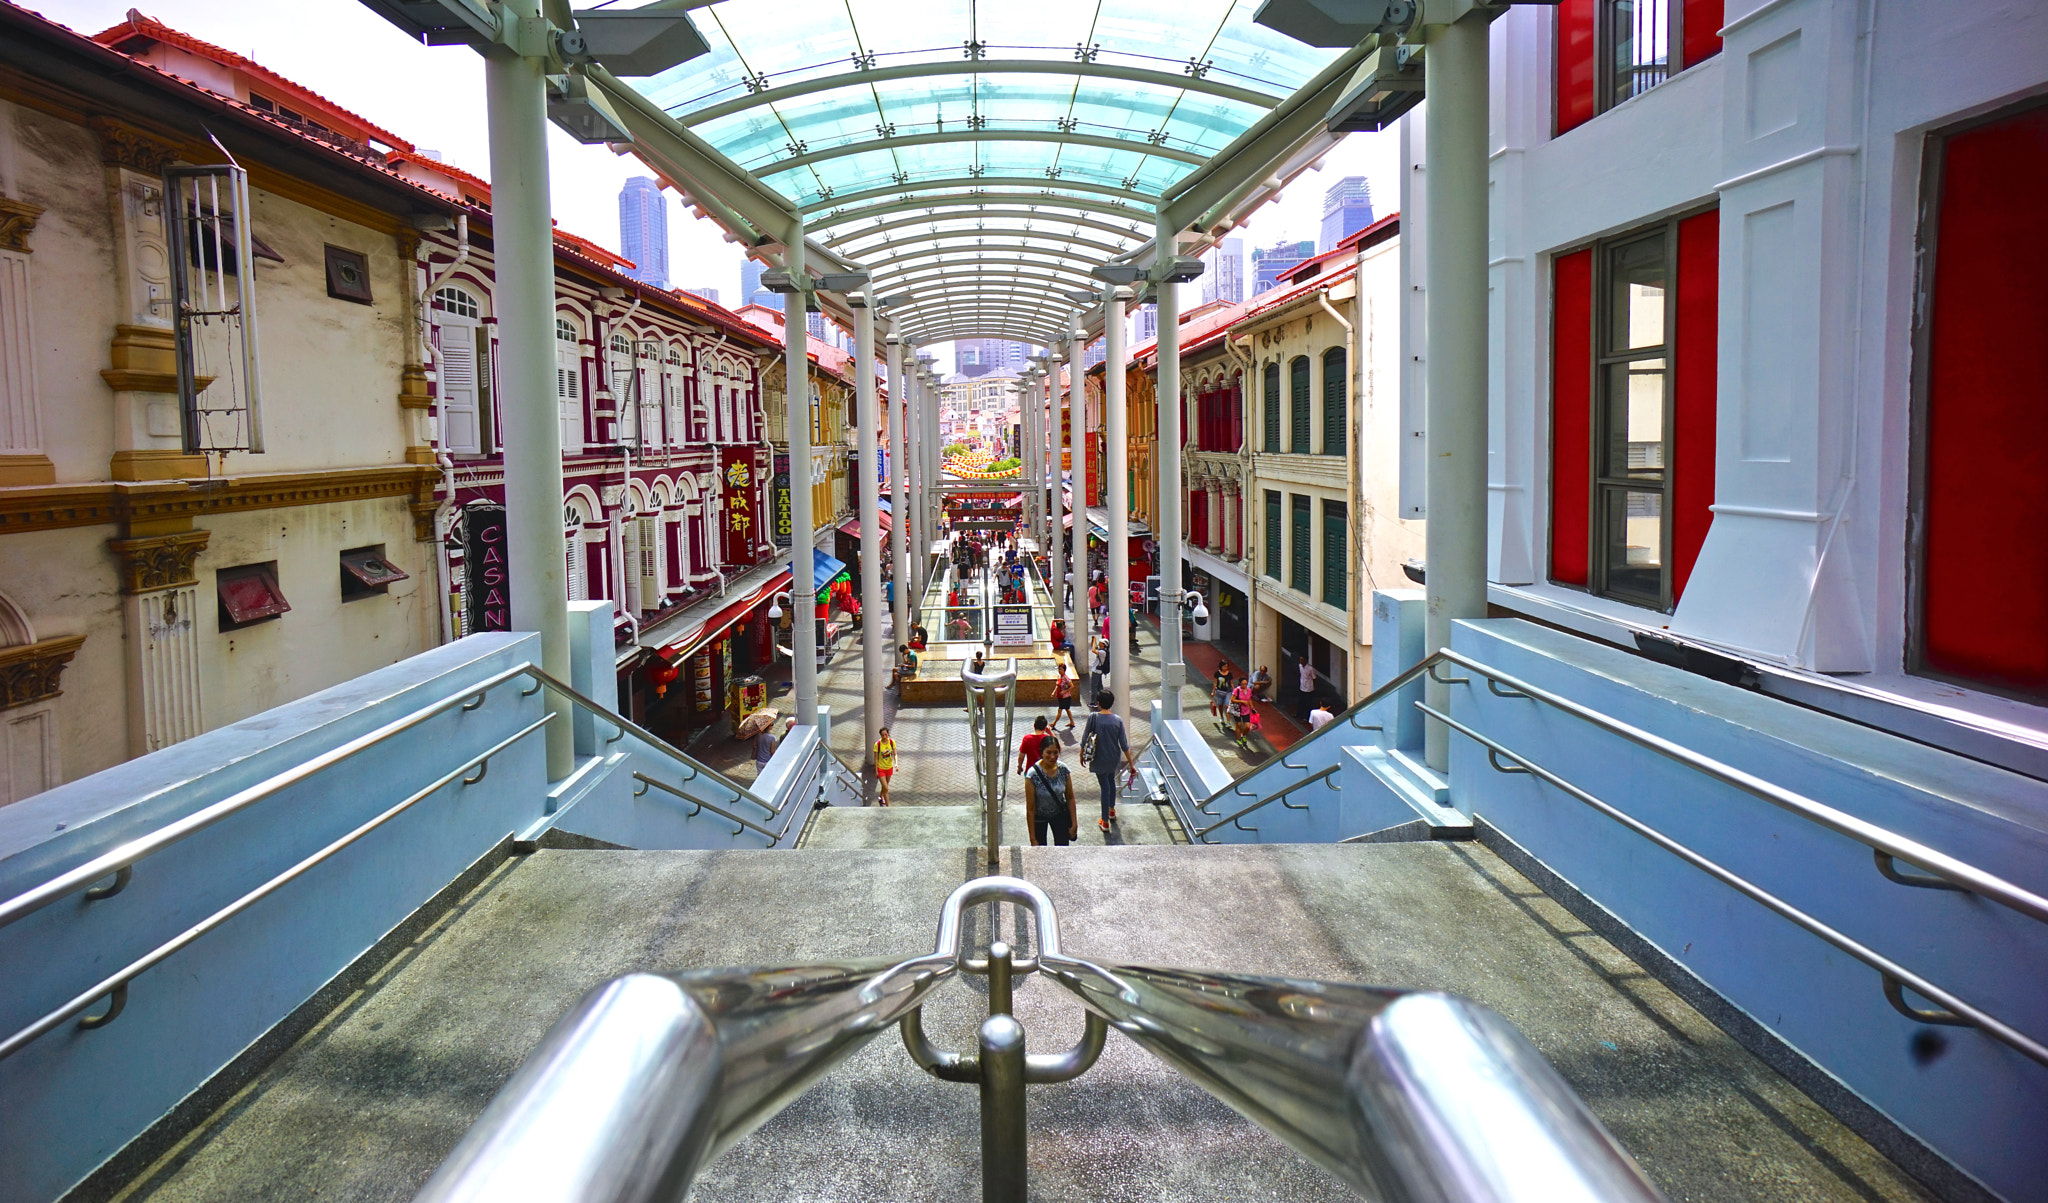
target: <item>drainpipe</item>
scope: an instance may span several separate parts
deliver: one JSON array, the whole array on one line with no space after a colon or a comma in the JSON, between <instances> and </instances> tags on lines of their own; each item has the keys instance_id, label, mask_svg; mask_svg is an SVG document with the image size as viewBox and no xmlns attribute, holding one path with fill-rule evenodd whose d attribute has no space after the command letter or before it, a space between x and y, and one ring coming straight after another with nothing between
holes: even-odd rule
<instances>
[{"instance_id":1,"label":"drainpipe","mask_svg":"<svg viewBox=\"0 0 2048 1203\"><path fill-rule=\"evenodd\" d=\"M1320 305L1345 331L1347 390L1346 468L1347 472L1347 557L1355 567L1360 558L1358 510L1361 506L1359 459L1359 396L1355 386L1358 358L1358 344L1356 326L1330 303L1326 287L1315 294ZM1347 571L1347 621L1348 655L1346 699L1363 696L1358 689L1361 616L1362 607L1357 604L1355 583L1358 573ZM1355 265L1353 280L1355 296L1363 290Z\"/></svg>"},{"instance_id":2,"label":"drainpipe","mask_svg":"<svg viewBox=\"0 0 2048 1203\"><path fill-rule=\"evenodd\" d=\"M514 628L540 634L542 668L563 681L570 677L569 625L562 534L563 471L558 411L554 400L553 325L554 278L546 113L546 58L500 53L485 57L492 196L491 210L497 278L496 300L501 334L501 398L506 419L505 490ZM575 766L570 704L560 697L549 699L557 715L545 729L549 780L565 778ZM541 20L539 0L504 0L505 20L532 23Z\"/></svg>"},{"instance_id":3,"label":"drainpipe","mask_svg":"<svg viewBox=\"0 0 2048 1203\"><path fill-rule=\"evenodd\" d=\"M1487 12L1479 9L1450 24L1428 30L1424 88L1430 100L1425 153L1430 182L1426 200L1425 320L1430 344L1426 362L1426 501L1426 653L1449 646L1453 621L1485 616L1487 555L1488 173L1489 44ZM1432 719L1425 725L1427 764L1440 773L1448 770L1449 730ZM1424 689L1431 707L1449 712L1449 688L1431 676Z\"/></svg>"},{"instance_id":4,"label":"drainpipe","mask_svg":"<svg viewBox=\"0 0 2048 1203\"><path fill-rule=\"evenodd\" d=\"M417 311L420 316L420 345L423 356L434 366L436 373L435 459L442 478L444 496L433 515L433 526L438 546L436 554L439 595L439 624L442 643L450 642L454 626L449 607L452 574L446 542L446 523L452 524L456 493L453 460L447 448L447 413L438 389L439 357L428 335L432 296L453 272L467 261L471 252L467 213L458 213L456 220L457 248L455 258L440 272L430 278L421 291ZM479 356L479 376L488 361Z\"/></svg>"}]
</instances>

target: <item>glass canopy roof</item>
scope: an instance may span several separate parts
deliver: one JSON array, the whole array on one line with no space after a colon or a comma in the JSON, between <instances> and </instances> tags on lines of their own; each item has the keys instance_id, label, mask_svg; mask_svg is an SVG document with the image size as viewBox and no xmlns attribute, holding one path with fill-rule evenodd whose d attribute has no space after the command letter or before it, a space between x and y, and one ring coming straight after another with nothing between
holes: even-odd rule
<instances>
[{"instance_id":1,"label":"glass canopy roof","mask_svg":"<svg viewBox=\"0 0 2048 1203\"><path fill-rule=\"evenodd\" d=\"M1097 287L1088 270L1151 239L1160 194L1223 148L1341 53L1308 47L1253 23L1256 0L1006 0L724 0L691 13L711 52L636 86L731 160L801 207L811 235L872 270L877 296L910 291L916 300L896 311L899 327L919 342L986 334L1044 343L1061 329L1071 290Z\"/></svg>"}]
</instances>

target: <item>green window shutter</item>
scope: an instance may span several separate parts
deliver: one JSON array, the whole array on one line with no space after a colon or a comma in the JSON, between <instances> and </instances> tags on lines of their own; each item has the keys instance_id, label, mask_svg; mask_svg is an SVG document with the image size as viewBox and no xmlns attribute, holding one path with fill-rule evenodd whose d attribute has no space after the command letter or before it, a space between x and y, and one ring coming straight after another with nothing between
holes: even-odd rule
<instances>
[{"instance_id":1,"label":"green window shutter","mask_svg":"<svg viewBox=\"0 0 2048 1203\"><path fill-rule=\"evenodd\" d=\"M1345 455L1348 435L1346 354L1342 348L1336 348L1326 353L1323 359L1324 379L1324 420L1323 451L1325 455Z\"/></svg>"},{"instance_id":2,"label":"green window shutter","mask_svg":"<svg viewBox=\"0 0 2048 1203\"><path fill-rule=\"evenodd\" d=\"M1291 400L1291 442L1289 450L1296 454L1307 454L1313 451L1310 441L1311 419L1311 403L1310 362L1305 356L1293 360L1290 370Z\"/></svg>"},{"instance_id":3,"label":"green window shutter","mask_svg":"<svg viewBox=\"0 0 2048 1203\"><path fill-rule=\"evenodd\" d=\"M1311 593L1311 516L1310 499L1303 495L1292 495L1292 535L1290 588L1305 594Z\"/></svg>"},{"instance_id":4,"label":"green window shutter","mask_svg":"<svg viewBox=\"0 0 2048 1203\"><path fill-rule=\"evenodd\" d=\"M1280 386L1280 371L1277 363L1267 364L1264 373L1264 451L1275 453L1281 451Z\"/></svg>"},{"instance_id":5,"label":"green window shutter","mask_svg":"<svg viewBox=\"0 0 2048 1203\"><path fill-rule=\"evenodd\" d=\"M1322 601L1341 610L1348 609L1348 511L1346 503L1325 500L1323 507L1324 515L1324 584Z\"/></svg>"},{"instance_id":6,"label":"green window shutter","mask_svg":"<svg viewBox=\"0 0 2048 1203\"><path fill-rule=\"evenodd\" d=\"M1265 575L1277 581L1282 578L1282 523L1280 494L1275 491L1265 491Z\"/></svg>"}]
</instances>

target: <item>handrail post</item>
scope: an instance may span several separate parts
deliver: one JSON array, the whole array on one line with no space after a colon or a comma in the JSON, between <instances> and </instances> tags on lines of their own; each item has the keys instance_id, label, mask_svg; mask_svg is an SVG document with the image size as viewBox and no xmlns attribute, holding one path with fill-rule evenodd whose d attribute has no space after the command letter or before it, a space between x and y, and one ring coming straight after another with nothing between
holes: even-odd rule
<instances>
[{"instance_id":1,"label":"handrail post","mask_svg":"<svg viewBox=\"0 0 2048 1203\"><path fill-rule=\"evenodd\" d=\"M1025 1064L1026 1044L1024 1027L1009 1014L991 1014L979 1030L980 1097L983 1203L1026 1203L1027 1195Z\"/></svg>"}]
</instances>

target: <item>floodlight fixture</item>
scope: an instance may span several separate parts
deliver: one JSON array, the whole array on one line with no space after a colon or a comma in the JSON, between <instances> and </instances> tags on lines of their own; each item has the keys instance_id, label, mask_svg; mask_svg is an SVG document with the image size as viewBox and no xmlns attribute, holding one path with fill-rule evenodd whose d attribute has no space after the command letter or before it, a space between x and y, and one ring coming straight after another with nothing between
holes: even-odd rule
<instances>
[{"instance_id":1,"label":"floodlight fixture","mask_svg":"<svg viewBox=\"0 0 2048 1203\"><path fill-rule=\"evenodd\" d=\"M1376 33L1399 34L1416 20L1415 0L1265 0L1253 15L1253 22L1316 48L1349 49Z\"/></svg>"},{"instance_id":2,"label":"floodlight fixture","mask_svg":"<svg viewBox=\"0 0 2048 1203\"><path fill-rule=\"evenodd\" d=\"M895 308L909 303L913 298L912 292L904 291L882 298L877 302L878 306L884 308Z\"/></svg>"},{"instance_id":3,"label":"floodlight fixture","mask_svg":"<svg viewBox=\"0 0 2048 1203\"><path fill-rule=\"evenodd\" d=\"M812 287L808 278L798 279L788 270L778 268L764 271L761 275L759 285L762 289L781 294L785 294L802 291L811 291Z\"/></svg>"},{"instance_id":4,"label":"floodlight fixture","mask_svg":"<svg viewBox=\"0 0 2048 1203\"><path fill-rule=\"evenodd\" d=\"M821 275L816 282L815 287L824 291L839 293L847 293L862 289L870 282L870 276L867 271L843 273L829 273Z\"/></svg>"},{"instance_id":5,"label":"floodlight fixture","mask_svg":"<svg viewBox=\"0 0 2048 1203\"><path fill-rule=\"evenodd\" d=\"M1149 277L1156 283L1187 283L1198 279L1206 268L1201 258L1190 256L1173 256L1156 265Z\"/></svg>"},{"instance_id":6,"label":"floodlight fixture","mask_svg":"<svg viewBox=\"0 0 2048 1203\"><path fill-rule=\"evenodd\" d=\"M637 9L590 9L573 11L576 29L562 33L562 47L566 54L571 36L581 43L580 52L619 77L650 77L708 53L710 48L684 11L651 5Z\"/></svg>"},{"instance_id":7,"label":"floodlight fixture","mask_svg":"<svg viewBox=\"0 0 2048 1203\"><path fill-rule=\"evenodd\" d=\"M1113 285L1131 285L1144 276L1144 268L1130 264L1103 264L1091 268L1089 273L1092 277Z\"/></svg>"},{"instance_id":8,"label":"floodlight fixture","mask_svg":"<svg viewBox=\"0 0 2048 1203\"><path fill-rule=\"evenodd\" d=\"M869 299L864 291L852 290L843 293L850 307L856 309L869 309Z\"/></svg>"},{"instance_id":9,"label":"floodlight fixture","mask_svg":"<svg viewBox=\"0 0 2048 1203\"><path fill-rule=\"evenodd\" d=\"M1093 306L1101 302L1101 292L1088 290L1073 290L1065 293L1066 298L1075 303L1086 306Z\"/></svg>"},{"instance_id":10,"label":"floodlight fixture","mask_svg":"<svg viewBox=\"0 0 2048 1203\"><path fill-rule=\"evenodd\" d=\"M1327 128L1334 133L1381 131L1424 99L1424 46L1380 46L1362 61L1325 117Z\"/></svg>"},{"instance_id":11,"label":"floodlight fixture","mask_svg":"<svg viewBox=\"0 0 2048 1203\"><path fill-rule=\"evenodd\" d=\"M606 98L601 93L590 90L580 70L547 78L547 112L550 120L580 143L591 145L631 140L631 136Z\"/></svg>"}]
</instances>

